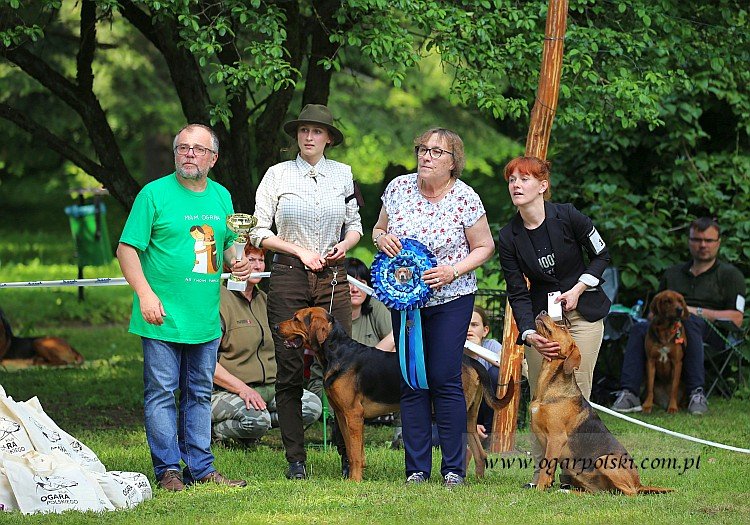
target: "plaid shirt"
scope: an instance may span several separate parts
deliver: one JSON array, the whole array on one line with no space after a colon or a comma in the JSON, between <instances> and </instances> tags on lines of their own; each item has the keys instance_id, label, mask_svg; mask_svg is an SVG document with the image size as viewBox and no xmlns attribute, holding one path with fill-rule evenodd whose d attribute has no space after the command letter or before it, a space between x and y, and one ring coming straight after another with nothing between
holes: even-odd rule
<instances>
[{"instance_id":1,"label":"plaid shirt","mask_svg":"<svg viewBox=\"0 0 750 525\"><path fill-rule=\"evenodd\" d=\"M275 224L278 237L299 247L324 255L351 230L363 234L359 209L354 194L353 179L350 166L323 158L313 167L298 155L295 160L282 162L269 168L257 189L255 215L258 220L257 227L250 231L250 243L259 248L263 240L275 234L270 228Z\"/></svg>"}]
</instances>

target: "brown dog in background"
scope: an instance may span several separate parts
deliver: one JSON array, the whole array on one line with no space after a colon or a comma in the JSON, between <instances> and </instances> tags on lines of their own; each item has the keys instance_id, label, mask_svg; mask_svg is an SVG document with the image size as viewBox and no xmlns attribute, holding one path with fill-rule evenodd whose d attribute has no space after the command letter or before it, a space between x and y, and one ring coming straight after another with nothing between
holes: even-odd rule
<instances>
[{"instance_id":1,"label":"brown dog in background","mask_svg":"<svg viewBox=\"0 0 750 525\"><path fill-rule=\"evenodd\" d=\"M580 350L567 328L558 325L544 312L536 317L536 329L541 336L560 344L559 358L549 361L543 360L531 407L531 427L544 452L544 462L540 467L537 489L544 490L551 486L557 466L570 477L572 486L587 492L616 491L628 495L671 492L671 489L642 486L634 459L609 431L582 393L576 382L574 372L580 365L581 359Z\"/></svg>"},{"instance_id":2,"label":"brown dog in background","mask_svg":"<svg viewBox=\"0 0 750 525\"><path fill-rule=\"evenodd\" d=\"M345 442L350 466L349 479L361 482L365 462L363 433L365 418L372 418L399 410L401 373L397 353L385 351L359 343L348 336L342 326L321 307L299 309L291 319L283 322L273 328L283 340L286 347L299 349L310 348L324 368L324 387L330 404L334 411ZM482 364L474 359L464 356L462 364L462 375L464 394L467 406L468 460L472 455L475 459L475 472L479 478L483 475L485 467L484 459L486 455L476 432L476 418L482 396L497 411L509 403L514 393L514 387L511 380L502 399L498 399L492 391L489 373Z\"/></svg>"},{"instance_id":3,"label":"brown dog in background","mask_svg":"<svg viewBox=\"0 0 750 525\"><path fill-rule=\"evenodd\" d=\"M689 315L689 311L683 296L679 293L671 290L665 290L655 295L648 310L653 314L645 340L646 362L646 398L642 406L644 413L651 413L654 401L654 384L657 376L660 380L669 382L669 400L667 412L671 414L678 412L679 388L682 370L682 364L686 343L686 337L683 322Z\"/></svg>"},{"instance_id":4,"label":"brown dog in background","mask_svg":"<svg viewBox=\"0 0 750 525\"><path fill-rule=\"evenodd\" d=\"M13 366L15 368L19 368L37 365L50 365L57 366L75 364L83 364L84 357L62 338L46 336L38 337L18 337L13 334L9 321L0 308L0 364Z\"/></svg>"}]
</instances>

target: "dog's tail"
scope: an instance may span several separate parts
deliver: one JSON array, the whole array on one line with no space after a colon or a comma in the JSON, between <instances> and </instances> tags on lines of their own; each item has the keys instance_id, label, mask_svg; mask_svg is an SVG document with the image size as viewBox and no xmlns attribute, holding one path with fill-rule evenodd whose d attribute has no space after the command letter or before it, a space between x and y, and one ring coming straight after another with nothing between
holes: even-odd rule
<instances>
[{"instance_id":1,"label":"dog's tail","mask_svg":"<svg viewBox=\"0 0 750 525\"><path fill-rule=\"evenodd\" d=\"M475 359L465 355L463 357L463 363L476 371L483 389L483 396L486 402L495 410L499 410L504 408L510 403L515 391L513 378L511 377L507 385L506 392L502 398L497 398L495 394L489 372L480 362Z\"/></svg>"},{"instance_id":2,"label":"dog's tail","mask_svg":"<svg viewBox=\"0 0 750 525\"><path fill-rule=\"evenodd\" d=\"M669 493L674 491L674 489L665 488L650 486L642 486L638 488L638 494L660 494Z\"/></svg>"}]
</instances>

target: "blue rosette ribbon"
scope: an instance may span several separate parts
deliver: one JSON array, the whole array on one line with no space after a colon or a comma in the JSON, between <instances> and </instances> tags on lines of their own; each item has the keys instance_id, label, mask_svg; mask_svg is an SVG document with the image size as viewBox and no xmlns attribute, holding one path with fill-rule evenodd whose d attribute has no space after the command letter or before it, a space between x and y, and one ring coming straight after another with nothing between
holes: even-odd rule
<instances>
[{"instance_id":1,"label":"blue rosette ribbon","mask_svg":"<svg viewBox=\"0 0 750 525\"><path fill-rule=\"evenodd\" d=\"M407 384L413 389L428 389L426 372L420 308L428 302L432 294L432 289L422 280L422 274L427 270L436 266L436 259L427 247L415 239L405 238L401 240L402 250L393 259L381 251L376 255L371 268L374 296L389 308L401 312L401 318L398 349L402 376Z\"/></svg>"}]
</instances>

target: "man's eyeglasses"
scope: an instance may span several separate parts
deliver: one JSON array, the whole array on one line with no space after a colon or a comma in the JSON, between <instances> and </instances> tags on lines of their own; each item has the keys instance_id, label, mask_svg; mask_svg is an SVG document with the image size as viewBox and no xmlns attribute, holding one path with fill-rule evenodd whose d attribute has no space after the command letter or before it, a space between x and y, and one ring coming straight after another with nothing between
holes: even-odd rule
<instances>
[{"instance_id":1,"label":"man's eyeglasses","mask_svg":"<svg viewBox=\"0 0 750 525\"><path fill-rule=\"evenodd\" d=\"M690 237L689 240L691 243L700 244L713 244L719 242L719 238L713 239L702 238L694 237Z\"/></svg>"},{"instance_id":2,"label":"man's eyeglasses","mask_svg":"<svg viewBox=\"0 0 750 525\"><path fill-rule=\"evenodd\" d=\"M187 155L192 149L195 156L205 156L207 152L215 153L214 151L208 148L198 145L192 147L186 144L180 144L174 148L175 153L179 155Z\"/></svg>"},{"instance_id":3,"label":"man's eyeglasses","mask_svg":"<svg viewBox=\"0 0 750 525\"><path fill-rule=\"evenodd\" d=\"M418 157L422 157L429 152L431 159L438 159L445 153L453 156L452 152L435 147L436 148L428 148L423 145L415 146L415 152Z\"/></svg>"}]
</instances>

